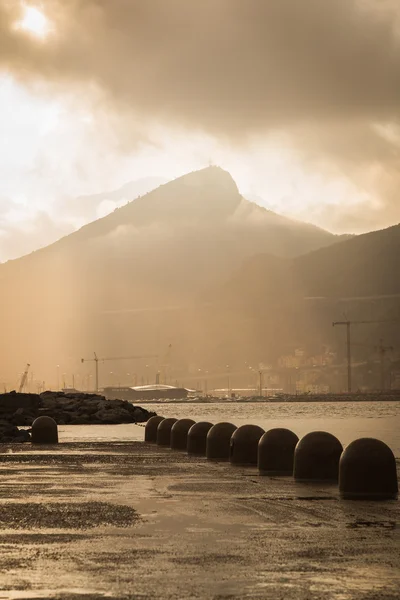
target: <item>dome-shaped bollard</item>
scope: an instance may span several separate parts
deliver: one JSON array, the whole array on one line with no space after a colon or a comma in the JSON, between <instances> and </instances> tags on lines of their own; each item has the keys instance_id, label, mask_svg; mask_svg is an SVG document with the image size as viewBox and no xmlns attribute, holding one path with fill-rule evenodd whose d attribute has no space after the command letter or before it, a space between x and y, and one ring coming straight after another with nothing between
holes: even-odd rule
<instances>
[{"instance_id":1,"label":"dome-shaped bollard","mask_svg":"<svg viewBox=\"0 0 400 600\"><path fill-rule=\"evenodd\" d=\"M195 423L195 421L188 419L180 419L172 426L171 433L170 445L171 449L178 450L187 450L187 442L188 432Z\"/></svg>"},{"instance_id":2,"label":"dome-shaped bollard","mask_svg":"<svg viewBox=\"0 0 400 600\"><path fill-rule=\"evenodd\" d=\"M282 428L275 428L268 431L260 438L258 446L258 468L261 475L285 476L293 474L294 451L299 439L297 435L288 429Z\"/></svg>"},{"instance_id":3,"label":"dome-shaped bollard","mask_svg":"<svg viewBox=\"0 0 400 600\"><path fill-rule=\"evenodd\" d=\"M40 416L33 421L32 428L31 439L32 443L43 444L58 444L58 429L57 424L54 419L48 416Z\"/></svg>"},{"instance_id":4,"label":"dome-shaped bollard","mask_svg":"<svg viewBox=\"0 0 400 600\"><path fill-rule=\"evenodd\" d=\"M157 445L164 446L170 446L171 435L171 431L172 427L178 420L174 418L164 418L159 424L157 430Z\"/></svg>"},{"instance_id":5,"label":"dome-shaped bollard","mask_svg":"<svg viewBox=\"0 0 400 600\"><path fill-rule=\"evenodd\" d=\"M188 433L187 440L187 450L188 454L199 455L204 456L206 453L206 446L207 434L214 424L207 422L197 422L190 428Z\"/></svg>"},{"instance_id":6,"label":"dome-shaped bollard","mask_svg":"<svg viewBox=\"0 0 400 600\"><path fill-rule=\"evenodd\" d=\"M326 432L317 431L305 435L298 443L295 449L293 475L296 480L334 481L338 480L339 461L343 448L339 440L331 434Z\"/></svg>"},{"instance_id":7,"label":"dome-shaped bollard","mask_svg":"<svg viewBox=\"0 0 400 600\"><path fill-rule=\"evenodd\" d=\"M230 440L232 435L237 428L235 425L225 422L215 424L211 427L207 435L206 444L206 456L208 460L228 461L230 454Z\"/></svg>"},{"instance_id":8,"label":"dome-shaped bollard","mask_svg":"<svg viewBox=\"0 0 400 600\"><path fill-rule=\"evenodd\" d=\"M152 416L147 422L145 426L145 442L153 443L157 443L157 431L159 423L165 419L161 416Z\"/></svg>"},{"instance_id":9,"label":"dome-shaped bollard","mask_svg":"<svg viewBox=\"0 0 400 600\"><path fill-rule=\"evenodd\" d=\"M384 442L371 438L362 438L354 441L347 446L340 459L339 468L339 486L340 494L343 499L360 500L375 500L396 499L398 494L398 484L395 458L392 451Z\"/></svg>"},{"instance_id":10,"label":"dome-shaped bollard","mask_svg":"<svg viewBox=\"0 0 400 600\"><path fill-rule=\"evenodd\" d=\"M230 441L230 460L231 464L244 465L257 465L258 445L260 439L265 432L265 430L258 426L248 424L250 425L244 425L235 430Z\"/></svg>"}]
</instances>

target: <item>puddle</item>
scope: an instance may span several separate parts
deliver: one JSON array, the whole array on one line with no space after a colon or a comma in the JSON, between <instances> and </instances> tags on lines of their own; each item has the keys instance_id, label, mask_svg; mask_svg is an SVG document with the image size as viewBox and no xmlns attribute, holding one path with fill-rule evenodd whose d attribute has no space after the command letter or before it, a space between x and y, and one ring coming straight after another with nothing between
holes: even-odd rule
<instances>
[{"instance_id":1,"label":"puddle","mask_svg":"<svg viewBox=\"0 0 400 600\"><path fill-rule=\"evenodd\" d=\"M91 590L86 590L78 588L70 588L56 591L48 589L36 590L20 590L0 591L0 600L33 600L45 598L63 599L64 598L83 598L87 600L96 600L102 598L112 598L113 594Z\"/></svg>"},{"instance_id":2,"label":"puddle","mask_svg":"<svg viewBox=\"0 0 400 600\"><path fill-rule=\"evenodd\" d=\"M324 496L298 496L297 495L296 500L313 501L337 501L337 499L332 497Z\"/></svg>"},{"instance_id":3,"label":"puddle","mask_svg":"<svg viewBox=\"0 0 400 600\"><path fill-rule=\"evenodd\" d=\"M107 525L119 527L127 527L135 523L138 519L138 513L132 508L128 506L97 502L75 503L20 503L0 504L0 529L36 529L40 528L51 529L85 529Z\"/></svg>"},{"instance_id":4,"label":"puddle","mask_svg":"<svg viewBox=\"0 0 400 600\"><path fill-rule=\"evenodd\" d=\"M387 529L391 530L396 529L397 525L396 521L369 521L357 520L352 522L346 523L346 528L354 529L365 528L376 528Z\"/></svg>"}]
</instances>

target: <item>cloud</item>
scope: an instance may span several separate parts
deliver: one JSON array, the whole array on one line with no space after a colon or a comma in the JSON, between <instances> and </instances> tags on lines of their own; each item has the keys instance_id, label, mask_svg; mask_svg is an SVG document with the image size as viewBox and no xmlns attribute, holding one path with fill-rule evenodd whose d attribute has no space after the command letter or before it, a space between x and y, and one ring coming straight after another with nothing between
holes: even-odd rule
<instances>
[{"instance_id":1,"label":"cloud","mask_svg":"<svg viewBox=\"0 0 400 600\"><path fill-rule=\"evenodd\" d=\"M58 91L74 89L86 101L92 100L93 115L108 115L123 151L145 137L142 124L159 124L196 131L201 130L231 144L239 145L249 138L285 131L306 166L334 178L348 179L365 197L362 207L355 203L336 207L335 218L339 226L359 217L359 226L382 225L400 217L395 190L399 188L399 144L383 132L395 128L400 119L400 4L395 0L336 0L332 2L317 0L156 0L147 3L140 0L42 0L40 6L51 22L52 32L45 40L38 41L12 25L21 19L21 4L12 0L0 0L0 67L27 83L44 81ZM309 215L311 219L329 210L329 206Z\"/></svg>"},{"instance_id":2,"label":"cloud","mask_svg":"<svg viewBox=\"0 0 400 600\"><path fill-rule=\"evenodd\" d=\"M24 254L28 254L37 249L45 246L72 232L74 228L70 223L53 220L46 212L40 211L32 215L23 215L23 219L18 219L12 218L15 207L11 201L7 201L7 208L1 212L1 201L0 204L0 262L16 258Z\"/></svg>"},{"instance_id":3,"label":"cloud","mask_svg":"<svg viewBox=\"0 0 400 600\"><path fill-rule=\"evenodd\" d=\"M156 118L168 119L228 135L278 126L291 120L344 116L367 116L375 119L390 118L398 114L400 95L400 64L398 26L400 9L394 1L377 4L347 0L336 0L328 3L317 0L282 0L278 2L262 0L178 0L143 2L139 0L43 0L40 4L56 30L44 44L11 27L18 17L17 3L1 0L2 23L0 48L3 65L24 77L34 74L53 81L74 81L82 85L94 84L103 90L109 101L126 110Z\"/></svg>"},{"instance_id":4,"label":"cloud","mask_svg":"<svg viewBox=\"0 0 400 600\"><path fill-rule=\"evenodd\" d=\"M331 229L341 232L345 231L360 232L386 227L400 222L400 204L398 193L400 182L400 129L398 119L388 123L378 123L356 120L352 122L325 123L323 129L315 124L309 127L301 126L295 129L296 146L305 164L317 170L320 176L337 181L339 187L333 188L333 194L326 190L326 194L307 216L312 219L325 223L330 222ZM340 202L333 202L335 196Z\"/></svg>"}]
</instances>

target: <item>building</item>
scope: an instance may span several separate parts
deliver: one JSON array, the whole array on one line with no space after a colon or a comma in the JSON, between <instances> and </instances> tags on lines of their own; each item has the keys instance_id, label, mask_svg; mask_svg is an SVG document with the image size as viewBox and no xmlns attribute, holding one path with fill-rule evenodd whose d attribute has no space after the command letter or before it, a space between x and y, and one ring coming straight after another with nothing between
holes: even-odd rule
<instances>
[{"instance_id":1,"label":"building","mask_svg":"<svg viewBox=\"0 0 400 600\"><path fill-rule=\"evenodd\" d=\"M331 391L329 385L321 383L309 383L302 381L298 381L300 382L296 382L296 393L301 394L306 393L316 395L320 395L327 394Z\"/></svg>"},{"instance_id":2,"label":"building","mask_svg":"<svg viewBox=\"0 0 400 600\"><path fill-rule=\"evenodd\" d=\"M148 385L129 387L108 387L104 388L103 393L107 399L121 399L130 401L143 400L177 399L187 398L189 394L196 392L190 389L160 384L155 384L153 385Z\"/></svg>"}]
</instances>

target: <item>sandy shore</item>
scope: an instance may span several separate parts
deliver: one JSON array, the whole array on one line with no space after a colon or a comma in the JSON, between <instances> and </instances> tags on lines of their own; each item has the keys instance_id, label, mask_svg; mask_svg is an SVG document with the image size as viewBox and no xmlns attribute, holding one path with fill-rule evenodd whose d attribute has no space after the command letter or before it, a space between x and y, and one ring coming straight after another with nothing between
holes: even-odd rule
<instances>
[{"instance_id":1,"label":"sandy shore","mask_svg":"<svg viewBox=\"0 0 400 600\"><path fill-rule=\"evenodd\" d=\"M187 599L194 598L251 598L320 600L394 600L400 596L400 563L399 502L358 503L340 501L336 486L295 483L292 479L260 477L255 469L210 463L203 459L188 458L186 454L135 442L131 443L64 443L56 447L4 446L0 447L0 598L139 598Z\"/></svg>"}]
</instances>

